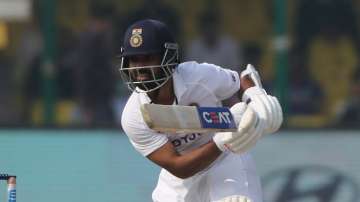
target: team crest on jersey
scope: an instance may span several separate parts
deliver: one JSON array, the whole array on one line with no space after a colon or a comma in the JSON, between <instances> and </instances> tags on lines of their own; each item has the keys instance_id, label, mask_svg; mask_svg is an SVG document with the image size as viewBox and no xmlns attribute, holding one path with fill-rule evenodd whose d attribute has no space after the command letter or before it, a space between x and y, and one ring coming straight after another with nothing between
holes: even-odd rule
<instances>
[{"instance_id":1,"label":"team crest on jersey","mask_svg":"<svg viewBox=\"0 0 360 202\"><path fill-rule=\"evenodd\" d=\"M132 31L132 35L130 39L130 45L135 48L141 46L143 42L143 39L141 35L142 33L142 29L140 28L134 28Z\"/></svg>"}]
</instances>

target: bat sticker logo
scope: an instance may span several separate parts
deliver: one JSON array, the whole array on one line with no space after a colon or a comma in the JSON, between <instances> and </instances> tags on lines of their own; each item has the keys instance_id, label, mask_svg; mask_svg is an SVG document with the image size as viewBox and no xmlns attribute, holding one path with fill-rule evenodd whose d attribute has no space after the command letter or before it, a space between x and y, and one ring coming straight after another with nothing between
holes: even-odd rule
<instances>
[{"instance_id":1,"label":"bat sticker logo","mask_svg":"<svg viewBox=\"0 0 360 202\"><path fill-rule=\"evenodd\" d=\"M217 123L215 124L222 123L231 123L230 114L229 112L206 112L206 111L202 113L202 117L206 122L211 123Z\"/></svg>"},{"instance_id":2,"label":"bat sticker logo","mask_svg":"<svg viewBox=\"0 0 360 202\"><path fill-rule=\"evenodd\" d=\"M201 123L203 128L214 128L225 129L236 128L236 125L232 115L228 108L222 107L197 107Z\"/></svg>"}]
</instances>

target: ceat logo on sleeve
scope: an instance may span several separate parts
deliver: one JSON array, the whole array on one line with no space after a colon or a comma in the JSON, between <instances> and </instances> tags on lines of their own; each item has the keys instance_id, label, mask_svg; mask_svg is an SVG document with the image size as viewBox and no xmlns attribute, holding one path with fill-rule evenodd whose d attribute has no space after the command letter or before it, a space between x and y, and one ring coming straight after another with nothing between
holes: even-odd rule
<instances>
[{"instance_id":1,"label":"ceat logo on sleeve","mask_svg":"<svg viewBox=\"0 0 360 202\"><path fill-rule=\"evenodd\" d=\"M235 123L232 115L228 108L224 107L197 107L201 123L203 128L217 128L221 129L236 128L236 124Z\"/></svg>"}]
</instances>

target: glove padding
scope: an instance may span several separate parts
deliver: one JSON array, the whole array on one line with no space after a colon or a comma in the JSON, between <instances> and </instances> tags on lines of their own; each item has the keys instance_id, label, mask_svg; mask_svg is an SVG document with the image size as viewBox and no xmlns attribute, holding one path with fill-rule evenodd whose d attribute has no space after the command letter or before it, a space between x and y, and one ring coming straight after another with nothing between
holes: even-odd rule
<instances>
[{"instance_id":1,"label":"glove padding","mask_svg":"<svg viewBox=\"0 0 360 202\"><path fill-rule=\"evenodd\" d=\"M241 72L240 78L242 78L248 75L256 86L246 89L243 94L242 101L248 103L251 108L258 114L258 117L264 121L266 126L265 130L266 134L270 134L276 132L280 127L283 121L283 114L281 106L277 98L273 96L267 94L265 90L262 87L261 80L259 74L253 66L254 65L248 64L245 70Z\"/></svg>"},{"instance_id":2,"label":"glove padding","mask_svg":"<svg viewBox=\"0 0 360 202\"><path fill-rule=\"evenodd\" d=\"M281 106L279 102L276 97L266 94L265 90L256 86L249 88L244 92L242 100L246 100L246 101L251 108L257 113L258 117L264 121L265 123L265 132L266 134L270 134L276 132L280 127L283 121L283 115Z\"/></svg>"},{"instance_id":3,"label":"glove padding","mask_svg":"<svg viewBox=\"0 0 360 202\"><path fill-rule=\"evenodd\" d=\"M264 123L257 115L253 110L253 109L242 102L239 102L229 109L233 115L235 120L238 125L238 132L219 132L214 135L213 140L220 150L223 151L229 150L234 153L241 154L248 150L255 145L258 139L262 136L264 129Z\"/></svg>"},{"instance_id":4,"label":"glove padding","mask_svg":"<svg viewBox=\"0 0 360 202\"><path fill-rule=\"evenodd\" d=\"M249 76L255 85L256 86L260 87L258 88L263 88L262 85L262 84L259 73L256 70L252 64L248 64L245 70L242 71L240 75L240 78L243 78L245 76Z\"/></svg>"}]
</instances>

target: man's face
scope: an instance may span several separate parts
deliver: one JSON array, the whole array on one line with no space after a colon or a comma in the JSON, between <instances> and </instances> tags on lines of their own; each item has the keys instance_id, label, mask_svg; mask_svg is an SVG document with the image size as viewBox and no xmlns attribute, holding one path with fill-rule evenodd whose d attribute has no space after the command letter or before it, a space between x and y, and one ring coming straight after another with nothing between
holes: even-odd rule
<instances>
[{"instance_id":1,"label":"man's face","mask_svg":"<svg viewBox=\"0 0 360 202\"><path fill-rule=\"evenodd\" d=\"M132 78L133 79L138 82L140 82L154 80L158 79L163 77L164 75L163 71L161 71L159 67L153 68L140 68L132 69L130 68L135 67L157 66L161 64L161 59L159 55L137 55L139 56L135 56L129 57L129 62L130 74ZM144 90L145 89L144 85L148 88L152 88L156 87L156 83L154 82L150 82L148 83L140 84L136 85L140 88Z\"/></svg>"},{"instance_id":2,"label":"man's face","mask_svg":"<svg viewBox=\"0 0 360 202\"><path fill-rule=\"evenodd\" d=\"M129 58L129 68L134 67L139 67L150 66L159 65L160 63L160 57L157 55L140 55L138 56L133 56ZM144 81L152 79L152 73L150 68L143 68L145 69L134 70L130 70L130 73L133 78L137 81ZM155 71L154 73L158 72L159 71L158 68L151 68Z\"/></svg>"}]
</instances>

